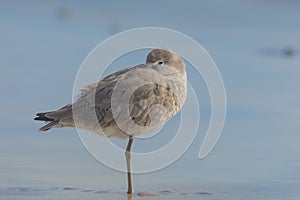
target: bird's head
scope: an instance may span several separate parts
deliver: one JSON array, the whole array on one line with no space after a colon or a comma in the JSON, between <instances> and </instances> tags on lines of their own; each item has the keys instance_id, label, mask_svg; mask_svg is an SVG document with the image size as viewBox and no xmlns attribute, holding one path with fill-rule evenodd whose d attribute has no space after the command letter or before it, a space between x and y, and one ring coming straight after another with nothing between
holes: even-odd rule
<instances>
[{"instance_id":1,"label":"bird's head","mask_svg":"<svg viewBox=\"0 0 300 200\"><path fill-rule=\"evenodd\" d=\"M163 47L161 48L154 49L147 55L146 64L150 64L151 63L163 66L166 65L170 67L174 67L177 70L183 75L185 75L186 74L185 69L185 64L183 60L179 55L168 48Z\"/></svg>"}]
</instances>

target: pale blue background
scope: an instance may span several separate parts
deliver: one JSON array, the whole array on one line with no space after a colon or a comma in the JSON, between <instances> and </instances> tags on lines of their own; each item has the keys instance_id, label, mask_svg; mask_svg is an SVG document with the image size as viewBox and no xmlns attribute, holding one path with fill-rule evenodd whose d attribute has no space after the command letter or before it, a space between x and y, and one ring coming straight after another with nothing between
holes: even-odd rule
<instances>
[{"instance_id":1,"label":"pale blue background","mask_svg":"<svg viewBox=\"0 0 300 200\"><path fill-rule=\"evenodd\" d=\"M75 129L59 129L41 133L36 130L43 124L33 121L35 112L55 109L71 101L73 84L76 73L85 56L99 43L111 35L127 29L148 26L157 26L175 29L192 37L205 47L218 66L224 80L228 98L228 110L226 123L220 140L211 154L204 160L197 160L198 151L203 137L201 132L187 153L171 166L155 173L134 176L137 191L158 188L162 190L172 188L197 188L191 191L203 188L212 193L217 193L217 188L229 187L230 194L235 195L234 189L238 190L242 197L255 193L257 197L274 195L279 198L296 199L299 194L296 189L300 187L300 134L300 110L299 106L300 98L299 88L300 82L300 3L296 1L233 1L225 1L145 1L121 2L81 1L0 1L0 88L1 92L0 111L0 188L15 187L30 187L37 188L50 186L125 190L126 182L125 174L110 169L102 165L89 155L80 142ZM201 104L204 130L207 125L209 114L208 96L199 76L196 76L192 69L188 67L188 75L193 85L199 84L197 91ZM147 51L116 62L116 69L144 62ZM145 148L153 148L144 141L136 141L134 148L141 151ZM290 48L294 53L288 57L284 52ZM170 124L176 126L176 117Z\"/></svg>"}]
</instances>

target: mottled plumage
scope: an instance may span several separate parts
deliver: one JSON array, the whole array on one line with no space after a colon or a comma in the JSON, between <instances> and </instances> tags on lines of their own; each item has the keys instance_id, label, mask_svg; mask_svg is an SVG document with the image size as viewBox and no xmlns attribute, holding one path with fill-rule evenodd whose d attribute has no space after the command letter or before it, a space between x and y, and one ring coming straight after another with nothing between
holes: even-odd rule
<instances>
[{"instance_id":1,"label":"mottled plumage","mask_svg":"<svg viewBox=\"0 0 300 200\"><path fill-rule=\"evenodd\" d=\"M99 134L103 134L108 137L114 136L121 138L128 138L129 135L134 136L148 132L157 128L162 125L176 114L182 107L186 97L186 78L185 65L180 56L168 49L164 48L151 50L146 59L146 64L141 64L133 67L120 70L106 77L99 82L88 85L81 90L76 101L72 104L68 104L62 108L55 111L43 113L38 113L35 120L50 122L39 129L45 131L51 128L64 127L78 127ZM124 117L126 112L129 112L130 117ZM126 95L130 95L127 102L125 103ZM97 117L93 118L93 112L95 112ZM136 127L132 127L131 121ZM118 98L112 99L114 97Z\"/></svg>"}]
</instances>

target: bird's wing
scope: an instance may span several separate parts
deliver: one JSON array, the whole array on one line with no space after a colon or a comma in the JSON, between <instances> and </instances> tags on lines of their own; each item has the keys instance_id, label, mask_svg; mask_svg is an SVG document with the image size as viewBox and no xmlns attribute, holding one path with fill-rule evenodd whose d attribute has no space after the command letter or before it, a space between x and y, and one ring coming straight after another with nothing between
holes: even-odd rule
<instances>
[{"instance_id":1,"label":"bird's wing","mask_svg":"<svg viewBox=\"0 0 300 200\"><path fill-rule=\"evenodd\" d=\"M122 123L126 124L128 119L141 126L148 126L152 120L150 110L153 105L162 105L166 109L159 109L160 113L151 113L155 116L163 116L166 118L159 121L165 122L173 115L174 106L176 103L176 97L166 81L164 79L156 70L151 70L150 65L143 65L145 64L129 68L123 69L112 74L106 77L99 82L90 84L86 86L80 91L76 101L73 104L69 104L56 111L45 113L44 116L51 119L59 120L59 124L70 126L74 126L74 121L73 117L74 113L78 117L82 127L90 127L91 130L99 125L104 129L116 125L115 118L119 116L114 116L112 110L113 102L117 103L115 108L117 113L129 112L130 118L122 119ZM96 113L97 119L95 120L91 119L93 109ZM113 95L119 97L116 101L112 100ZM130 97L123 99L126 95ZM139 87L138 83L143 83Z\"/></svg>"},{"instance_id":2,"label":"bird's wing","mask_svg":"<svg viewBox=\"0 0 300 200\"><path fill-rule=\"evenodd\" d=\"M112 87L111 86L115 83L114 82L118 80L122 74L126 73L130 68L126 68L109 75L99 82L93 83L88 85L81 89L78 96L77 95L77 99L75 102L76 107L78 108L87 104L87 101L93 97L88 97L94 94L98 97L100 97L95 100L101 101L96 104L103 104L104 108L105 106L106 105L102 103L106 101L108 96L103 94L108 92L107 89ZM55 111L48 112L44 113L38 113L38 115L43 115L43 118L48 118L52 120L57 119L61 123L73 123L73 104L67 104L67 105Z\"/></svg>"},{"instance_id":3,"label":"bird's wing","mask_svg":"<svg viewBox=\"0 0 300 200\"><path fill-rule=\"evenodd\" d=\"M130 103L129 111L133 121L140 126L149 126L153 119L150 119L154 117L160 119L158 120L163 123L170 118L167 113L171 114L174 104L176 101L176 96L173 92L168 85L159 84L155 83L148 83L136 89L130 99ZM151 106L160 106L155 108ZM165 118L166 119L162 119L162 117ZM157 123L159 122L154 122Z\"/></svg>"},{"instance_id":4,"label":"bird's wing","mask_svg":"<svg viewBox=\"0 0 300 200\"><path fill-rule=\"evenodd\" d=\"M114 73L107 76L99 82L91 84L86 86L81 90L78 98L73 105L73 114L75 113L76 117L80 118L78 121L82 122L84 127L88 126L91 127L97 127L99 123L101 127L106 127L111 126L114 120L111 110L111 97L115 86L124 74L125 74L129 71L133 70L133 69L141 66L138 64L137 66L120 70ZM95 112L96 114L97 120L91 118L92 115L91 112Z\"/></svg>"},{"instance_id":5,"label":"bird's wing","mask_svg":"<svg viewBox=\"0 0 300 200\"><path fill-rule=\"evenodd\" d=\"M123 118L118 121L127 124L128 120L132 120L136 124L143 126L147 126L151 122L149 112L152 105L157 104L163 104L167 105L166 102L171 100L174 96L172 92L167 84L159 73L151 68L151 65L142 64L137 66L119 71L106 77L102 81L86 86L81 92L81 94L77 102L73 105L73 109L76 109L81 116L82 114L82 121L90 116L90 112L84 115L81 109L90 110L95 109L96 115L98 119L96 123L100 123L101 127L104 128L116 125L115 119L125 112L131 116L122 115L128 118ZM93 120L89 120L90 125Z\"/></svg>"},{"instance_id":6,"label":"bird's wing","mask_svg":"<svg viewBox=\"0 0 300 200\"><path fill-rule=\"evenodd\" d=\"M149 126L150 122L159 123L152 117L156 117L159 121L163 123L167 121L174 113L174 105L177 101L175 100L176 96L168 84L168 81L160 74L155 70L152 69L150 65L146 65L142 68L137 68L133 69L120 79L118 83L114 87L111 95L113 99L110 99L112 103L110 109L115 109L115 118L121 125L124 129L128 130L131 128L126 126L129 125L136 124L142 127ZM161 106L154 109L151 107L155 105ZM133 121L135 123L129 123L129 121ZM163 106L165 108L160 108Z\"/></svg>"}]
</instances>

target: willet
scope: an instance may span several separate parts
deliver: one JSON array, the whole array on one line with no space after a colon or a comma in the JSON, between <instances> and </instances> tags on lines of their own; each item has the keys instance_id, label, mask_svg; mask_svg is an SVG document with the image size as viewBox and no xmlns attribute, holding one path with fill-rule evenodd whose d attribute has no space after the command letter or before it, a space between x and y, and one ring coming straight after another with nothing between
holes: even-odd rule
<instances>
[{"instance_id":1,"label":"willet","mask_svg":"<svg viewBox=\"0 0 300 200\"><path fill-rule=\"evenodd\" d=\"M174 116L177 112L181 110L185 100L187 91L187 80L184 61L178 54L167 48L153 49L147 56L146 64L142 64L120 70L106 77L99 82L88 85L82 89L77 100L55 111L42 113L37 113L34 119L47 122L49 123L39 129L41 131L46 131L52 128L65 127L76 127L109 137L116 137L129 140L125 151L127 168L128 188L127 194L134 194L132 178L131 157L131 148L133 140L135 136L149 132L158 128ZM91 117L96 112L96 121ZM128 96L128 102L125 101ZM125 115L129 112L129 116Z\"/></svg>"}]
</instances>

